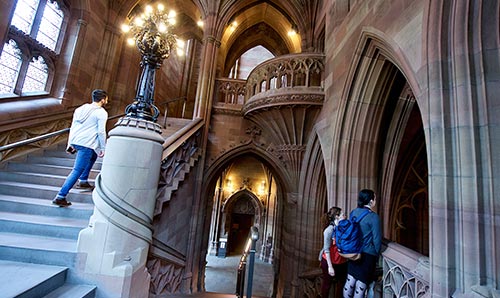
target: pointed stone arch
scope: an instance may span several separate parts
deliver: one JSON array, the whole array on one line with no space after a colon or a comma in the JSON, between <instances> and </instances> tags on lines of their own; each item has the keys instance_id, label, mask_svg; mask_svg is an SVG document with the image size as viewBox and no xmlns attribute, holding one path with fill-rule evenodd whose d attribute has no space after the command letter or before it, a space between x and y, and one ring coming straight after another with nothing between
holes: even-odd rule
<instances>
[{"instance_id":1,"label":"pointed stone arch","mask_svg":"<svg viewBox=\"0 0 500 298\"><path fill-rule=\"evenodd\" d=\"M222 206L222 216L226 222L221 223L225 230L229 235L227 243L228 250L233 250L233 248L238 246L238 243L245 239L242 238L248 238L248 234L244 235L236 235L237 239L236 239L232 232L233 228L235 213L248 218L250 216L253 220L252 225L256 227L260 232L260 228L264 215L265 209L263 204L259 198L251 191L247 189L243 189L236 192L225 201ZM250 230L250 226L238 227L239 230L249 232ZM248 231L244 230L248 227ZM262 242L262 239L258 240Z\"/></svg>"},{"instance_id":2,"label":"pointed stone arch","mask_svg":"<svg viewBox=\"0 0 500 298\"><path fill-rule=\"evenodd\" d=\"M405 136L419 136L406 127L412 127L422 136L419 142L421 158L425 160L419 176L424 176L424 204L418 208L425 208L425 212L419 213L421 221L426 222L421 233L427 233L428 227L427 164L423 115L420 112L416 95L419 90L419 86L404 55L395 42L373 29L367 29L361 35L342 95L340 114L334 132L334 138L339 140L332 152L332 170L333 176L332 185L336 192L331 194L340 199L339 204L349 210L356 207L357 192L363 188L373 188L381 200L377 207L383 221L384 236L390 239L396 235L392 232L400 222L391 219L399 215L395 210L403 211L398 204L403 204L403 200L398 199L405 187L397 187L394 183L405 183L409 180L394 180L396 174L408 176L408 172L402 172L398 164L402 164L400 152L404 144L403 140ZM428 234L421 241L428 244ZM409 122L411 114L416 121Z\"/></svg>"},{"instance_id":3,"label":"pointed stone arch","mask_svg":"<svg viewBox=\"0 0 500 298\"><path fill-rule=\"evenodd\" d=\"M256 216L255 224L258 228L260 225L260 218L264 212L265 208L260 199L252 192L247 189L243 189L236 192L227 199L224 203L222 207L222 211L224 212L228 212L235 203L235 202L239 200L243 197L248 197L254 208Z\"/></svg>"},{"instance_id":4,"label":"pointed stone arch","mask_svg":"<svg viewBox=\"0 0 500 298\"><path fill-rule=\"evenodd\" d=\"M209 238L208 240L209 233L207 232L210 227L210 222L213 215L211 214L215 204L212 195L221 186L216 184L222 171L235 160L245 156L250 156L261 162L269 171L275 180L276 186L276 200L275 211L276 224L273 229L274 233L273 244L273 262L275 270L275 279L280 278L279 270L280 259L284 258L282 250L284 229L283 223L284 209L290 199L290 189L296 189L290 183L291 180L279 158L274 155L265 148L250 141L225 152L217 157L208 167L204 175L204 183L201 190L202 195L201 199L203 207L205 219L205 230L203 233L207 238L202 240L200 250L202 253L208 252ZM259 206L263 211L268 212L270 205L265 207ZM201 269L205 264L203 260L199 265ZM266 236L261 234L259 237L260 241ZM204 276L199 276L200 281L204 279ZM246 194L249 192L243 191L240 195ZM231 198L235 199L239 197L233 195ZM263 229L259 229L259 233L263 233ZM200 260L204 257L202 255Z\"/></svg>"}]
</instances>

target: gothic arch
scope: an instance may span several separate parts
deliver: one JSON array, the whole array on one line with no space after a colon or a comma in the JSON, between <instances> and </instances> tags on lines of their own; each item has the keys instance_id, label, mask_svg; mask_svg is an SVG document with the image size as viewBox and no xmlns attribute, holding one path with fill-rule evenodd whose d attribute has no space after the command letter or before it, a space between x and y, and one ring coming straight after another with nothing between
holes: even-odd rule
<instances>
[{"instance_id":1,"label":"gothic arch","mask_svg":"<svg viewBox=\"0 0 500 298\"><path fill-rule=\"evenodd\" d=\"M201 209L204 210L205 224L203 228L204 237L201 243L201 253L199 266L201 268L205 267L204 254L208 252L208 241L211 217L214 204L211 196L215 191L217 180L223 170L233 161L243 156L252 156L268 168L274 177L277 188L276 193L276 199L277 203L276 208L276 218L282 218L285 202L288 192L291 188L288 177L279 159L274 156L264 148L256 145L252 141L225 152L217 157L207 168L204 174L204 183L201 190ZM279 275L279 266L281 249L282 229L284 228L281 220L277 220L275 228L274 251L275 277ZM204 276L199 276L200 281L204 279ZM259 233L263 232L259 230Z\"/></svg>"},{"instance_id":2,"label":"gothic arch","mask_svg":"<svg viewBox=\"0 0 500 298\"><path fill-rule=\"evenodd\" d=\"M270 153L264 148L256 145L252 142L236 147L231 150L225 152L217 157L210 165L204 174L206 178L205 180L204 189L206 191L208 186L214 184L217 177L217 173L223 169L227 163L239 156L246 155L250 155L254 156L268 166L276 177L283 189L288 190L293 188L289 181L292 181L286 171L283 171L283 165L281 161Z\"/></svg>"},{"instance_id":3,"label":"gothic arch","mask_svg":"<svg viewBox=\"0 0 500 298\"><path fill-rule=\"evenodd\" d=\"M373 29L368 29L362 33L355 52L355 59L351 65L343 92L341 106L341 115L335 124L334 139L340 140L332 152L332 170L337 179L332 181L334 193L339 199L338 204L352 210L356 205L357 192L362 188L373 188L379 196L378 210L383 220L384 237L390 238L389 228L393 228L394 224L390 222L391 210L394 204L392 200L394 196L393 181L398 154L407 125L413 125L407 122L412 111L417 110L420 125L419 129L423 135L422 115L418 109L417 100L414 94L419 91L419 86L403 54L395 42ZM428 223L428 217L423 219Z\"/></svg>"},{"instance_id":4,"label":"gothic arch","mask_svg":"<svg viewBox=\"0 0 500 298\"><path fill-rule=\"evenodd\" d=\"M246 196L250 198L250 201L253 205L257 215L260 217L264 210L264 207L262 203L256 195L252 192L247 189L243 189L243 190L238 191L229 197L224 203L222 207L222 211L224 212L228 212L232 205L243 196ZM257 219L255 224L259 225L259 221Z\"/></svg>"},{"instance_id":5,"label":"gothic arch","mask_svg":"<svg viewBox=\"0 0 500 298\"><path fill-rule=\"evenodd\" d=\"M323 229L321 221L322 214L328 210L325 209L337 204L328 200L327 195L325 168L322 149L318 135L314 131L307 145L308 149L304 155L303 168L301 172L299 191L299 198L297 204L297 217L301 218L300 223L301 228L296 229L298 230L295 240L297 272L299 275L306 271L317 267L317 254L313 252L319 252L322 244L322 233ZM306 284L300 284L301 288L307 286ZM307 290L301 289L300 292L308 292Z\"/></svg>"}]
</instances>

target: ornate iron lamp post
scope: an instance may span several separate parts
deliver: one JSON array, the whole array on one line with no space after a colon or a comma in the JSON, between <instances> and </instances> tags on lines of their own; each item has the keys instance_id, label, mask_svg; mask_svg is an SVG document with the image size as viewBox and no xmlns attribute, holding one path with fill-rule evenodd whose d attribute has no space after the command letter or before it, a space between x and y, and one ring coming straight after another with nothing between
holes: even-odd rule
<instances>
[{"instance_id":1,"label":"ornate iron lamp post","mask_svg":"<svg viewBox=\"0 0 500 298\"><path fill-rule=\"evenodd\" d=\"M176 48L177 44L176 36L171 32L175 21L176 14L173 10L166 14L163 4L158 4L156 9L150 5L146 6L144 13L134 18L129 25L123 25L122 30L126 32L131 32L134 36L128 39L129 44L135 44L141 53L142 58L140 63L142 71L135 98L133 103L127 106L125 112L130 117L156 122L160 110L154 104L155 76L156 70L160 68L164 60L170 56L172 50Z\"/></svg>"}]
</instances>

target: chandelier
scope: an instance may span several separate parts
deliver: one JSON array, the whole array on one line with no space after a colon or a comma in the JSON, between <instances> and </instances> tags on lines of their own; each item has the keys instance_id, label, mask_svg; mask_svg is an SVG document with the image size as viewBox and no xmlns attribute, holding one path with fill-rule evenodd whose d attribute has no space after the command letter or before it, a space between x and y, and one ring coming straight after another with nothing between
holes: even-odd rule
<instances>
[{"instance_id":1,"label":"chandelier","mask_svg":"<svg viewBox=\"0 0 500 298\"><path fill-rule=\"evenodd\" d=\"M172 30L176 22L176 13L172 10L167 13L163 4L159 4L156 6L147 5L143 13L133 18L129 24L122 25L122 30L126 33L131 33L133 36L127 39L127 43L131 45L136 45L141 55L141 60L140 65L142 69L141 75L137 89L136 96L133 103L127 106L125 111L127 116L155 122L159 114L159 110L154 104L155 75L156 70L160 68L164 60L168 58L173 50L177 48L178 54L182 53L184 43L176 37Z\"/></svg>"}]
</instances>

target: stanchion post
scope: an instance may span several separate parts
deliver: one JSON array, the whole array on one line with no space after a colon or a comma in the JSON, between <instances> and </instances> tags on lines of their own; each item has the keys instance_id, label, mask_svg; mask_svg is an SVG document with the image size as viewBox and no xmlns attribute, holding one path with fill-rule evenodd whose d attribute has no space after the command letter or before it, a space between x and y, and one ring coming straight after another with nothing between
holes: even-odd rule
<instances>
[{"instance_id":1,"label":"stanchion post","mask_svg":"<svg viewBox=\"0 0 500 298\"><path fill-rule=\"evenodd\" d=\"M248 273L247 294L246 298L251 298L252 296L253 275L256 247L256 243L259 237L258 234L258 230L255 226L251 226L251 245L249 258Z\"/></svg>"}]
</instances>

